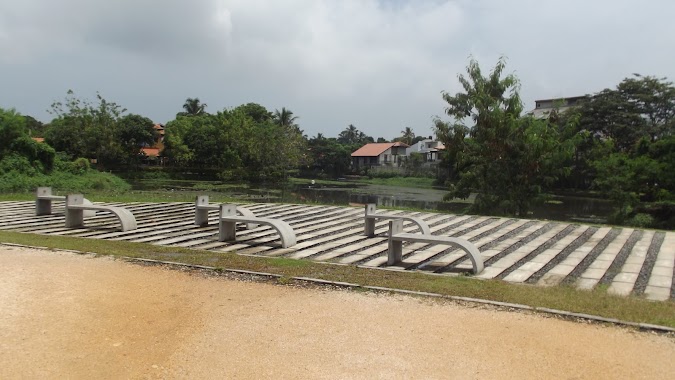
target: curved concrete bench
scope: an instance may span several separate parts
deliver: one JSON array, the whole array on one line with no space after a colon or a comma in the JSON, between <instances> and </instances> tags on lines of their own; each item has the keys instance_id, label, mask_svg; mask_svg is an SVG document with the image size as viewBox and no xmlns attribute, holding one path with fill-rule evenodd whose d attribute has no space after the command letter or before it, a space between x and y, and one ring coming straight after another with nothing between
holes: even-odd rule
<instances>
[{"instance_id":1,"label":"curved concrete bench","mask_svg":"<svg viewBox=\"0 0 675 380\"><path fill-rule=\"evenodd\" d=\"M441 244L450 246L461 249L467 253L472 263L473 269L473 274L478 274L482 272L484 268L484 262L481 254L474 244L464 239L442 236L419 234L403 233L403 225L402 220L389 221L388 258L387 265L393 265L402 261L402 241L419 242L430 244Z\"/></svg>"},{"instance_id":2,"label":"curved concrete bench","mask_svg":"<svg viewBox=\"0 0 675 380\"><path fill-rule=\"evenodd\" d=\"M36 193L36 216L47 215L51 215L52 211L52 201L64 201L65 203L66 197L62 196L52 195L52 187L38 187ZM96 212L95 210L88 210L84 211L84 217L91 217L95 216ZM83 204L88 205L92 205L93 203L83 197Z\"/></svg>"},{"instance_id":3,"label":"curved concrete bench","mask_svg":"<svg viewBox=\"0 0 675 380\"><path fill-rule=\"evenodd\" d=\"M198 195L195 200L195 224L202 227L208 226L208 212L211 210L219 210L219 204L209 204L209 195ZM252 211L243 207L237 206L237 213L242 216L249 217L255 217ZM258 227L258 225L254 223L245 224L246 229L254 229Z\"/></svg>"},{"instance_id":4,"label":"curved concrete bench","mask_svg":"<svg viewBox=\"0 0 675 380\"><path fill-rule=\"evenodd\" d=\"M367 204L365 207L365 232L366 236L370 237L374 237L375 225L376 219L399 220L406 220L414 223L418 225L422 234L427 235L431 235L430 229L428 225L425 221L420 218L408 216L389 215L379 214L376 213L376 204Z\"/></svg>"},{"instance_id":5,"label":"curved concrete bench","mask_svg":"<svg viewBox=\"0 0 675 380\"><path fill-rule=\"evenodd\" d=\"M83 226L83 213L85 210L104 211L113 213L117 218L121 225L121 232L137 229L137 225L135 217L129 210L119 207L108 206L100 205L84 204L82 194L73 194L66 196L66 215L65 226L68 228Z\"/></svg>"},{"instance_id":6,"label":"curved concrete bench","mask_svg":"<svg viewBox=\"0 0 675 380\"><path fill-rule=\"evenodd\" d=\"M243 216L237 215L237 206L232 204L221 204L219 214L219 241L236 241L236 223L252 223L271 226L277 231L280 236L283 248L287 248L296 244L296 236L291 226L287 223L281 220L265 218L261 218L253 216Z\"/></svg>"}]
</instances>

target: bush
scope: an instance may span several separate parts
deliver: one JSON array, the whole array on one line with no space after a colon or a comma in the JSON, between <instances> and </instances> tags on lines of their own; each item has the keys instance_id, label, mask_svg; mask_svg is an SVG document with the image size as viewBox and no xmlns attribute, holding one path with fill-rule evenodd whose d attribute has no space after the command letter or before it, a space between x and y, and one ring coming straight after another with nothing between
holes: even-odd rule
<instances>
[{"instance_id":1,"label":"bush","mask_svg":"<svg viewBox=\"0 0 675 380\"><path fill-rule=\"evenodd\" d=\"M639 213L634 216L628 220L624 223L629 226L641 228L647 228L653 226L654 222L654 218L649 214L643 213Z\"/></svg>"},{"instance_id":2,"label":"bush","mask_svg":"<svg viewBox=\"0 0 675 380\"><path fill-rule=\"evenodd\" d=\"M16 153L12 153L3 158L0 162L0 174L8 174L12 173L16 175L35 176L41 173L41 166L38 162L39 167L37 168L24 156L20 155Z\"/></svg>"}]
</instances>

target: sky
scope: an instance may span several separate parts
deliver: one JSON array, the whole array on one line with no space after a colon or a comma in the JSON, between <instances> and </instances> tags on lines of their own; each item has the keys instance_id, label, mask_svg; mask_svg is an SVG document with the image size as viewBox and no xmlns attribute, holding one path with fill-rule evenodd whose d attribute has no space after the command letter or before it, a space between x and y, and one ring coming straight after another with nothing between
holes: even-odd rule
<instances>
[{"instance_id":1,"label":"sky","mask_svg":"<svg viewBox=\"0 0 675 380\"><path fill-rule=\"evenodd\" d=\"M293 111L301 128L310 138L318 133L334 138L351 123L371 137L397 138L406 126L421 136L432 135L432 118L445 115L441 91L453 94L461 90L457 78L473 56L487 73L502 55L507 59L506 72L515 74L521 81L521 95L526 109L533 109L535 99L577 96L611 88L634 73L675 79L675 1L669 0L569 0L563 1L505 0L126 0L3 0L0 4L0 105L47 122L53 117L47 111L54 101L63 100L69 88L80 98L95 100L96 93L158 123L172 120L188 97L201 99L210 113L255 101L271 111L285 107Z\"/></svg>"}]
</instances>

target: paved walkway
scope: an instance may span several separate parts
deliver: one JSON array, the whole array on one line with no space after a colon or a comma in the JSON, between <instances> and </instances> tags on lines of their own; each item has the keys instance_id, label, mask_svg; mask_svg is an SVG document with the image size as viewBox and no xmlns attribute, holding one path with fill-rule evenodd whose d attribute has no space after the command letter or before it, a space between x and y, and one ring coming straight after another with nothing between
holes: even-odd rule
<instances>
[{"instance_id":1,"label":"paved walkway","mask_svg":"<svg viewBox=\"0 0 675 380\"><path fill-rule=\"evenodd\" d=\"M656 300L675 299L675 233L616 227L601 227L567 223L466 215L377 210L391 215L404 214L422 218L430 225L432 234L465 238L477 245L485 260L485 270L476 277L547 286L569 284L584 289L591 289L599 285L606 286L609 292L621 295L633 294ZM96 217L85 220L86 228L69 229L64 227L63 206L55 204L53 216L34 216L34 202L0 202L0 229L51 235L59 235L138 242L217 251L235 251L241 254L307 259L382 268L386 264L388 223L384 221L377 223L374 239L364 236L364 208L281 204L246 204L258 216L281 219L289 223L297 233L298 245L282 250L275 232L268 227L238 231L235 244L218 241L217 210L210 213L210 227L194 226L194 203L100 203L128 208L137 217L138 229L119 233L115 218L109 214L99 213ZM468 272L472 265L462 251L442 246L419 243L404 244L403 263L390 269L429 272L448 275ZM405 223L404 232L415 232L417 228L413 223Z\"/></svg>"}]
</instances>

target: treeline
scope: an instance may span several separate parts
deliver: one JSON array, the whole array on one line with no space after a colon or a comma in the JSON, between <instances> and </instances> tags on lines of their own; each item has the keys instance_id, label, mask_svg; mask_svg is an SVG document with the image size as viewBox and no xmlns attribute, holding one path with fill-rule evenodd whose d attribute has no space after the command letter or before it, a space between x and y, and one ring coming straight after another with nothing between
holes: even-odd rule
<instances>
[{"instance_id":1,"label":"treeline","mask_svg":"<svg viewBox=\"0 0 675 380\"><path fill-rule=\"evenodd\" d=\"M526 216L533 205L546 199L546 195L555 191L596 192L614 201L617 207L612 222L657 227L675 226L675 209L672 205L675 195L675 86L664 79L638 75L624 80L614 89L608 89L587 97L577 106L563 111L554 110L543 119L523 113L523 106L519 96L519 80L513 75L503 75L505 65L503 60L485 77L477 62L472 60L467 68L467 74L458 76L464 91L453 95L444 92L443 97L447 104L446 113L452 121L436 120L436 133L446 147L442 165L445 169L442 180L450 190L449 197L465 198L471 193L479 193L473 207L475 212Z\"/></svg>"},{"instance_id":2,"label":"treeline","mask_svg":"<svg viewBox=\"0 0 675 380\"><path fill-rule=\"evenodd\" d=\"M449 198L462 198L478 193L472 211L482 213L527 216L535 203L546 201L548 194L559 192L598 195L612 200L617 207L612 222L649 226L675 226L675 87L665 79L638 75L626 79L613 88L586 97L574 107L554 110L544 118L527 115L519 95L520 83L515 75L504 75L505 65L502 60L485 76L476 61L470 61L465 75L458 76L463 90L455 94L442 93L450 121L437 119L433 126L436 136L445 146L436 181L449 189ZM254 102L212 113L196 98L188 98L173 120L166 123L161 162L176 170L191 171L208 170L223 180L279 182L296 175L329 178L337 178L354 172L350 154L367 143L397 141L412 145L428 136L417 136L406 126L395 139L372 138L350 124L335 137L327 137L320 133L313 137L305 136L294 113L286 108L272 111ZM151 120L141 115L129 114L121 106L98 95L94 102L78 99L70 90L64 101L52 104L53 119L46 126L29 116L22 116L13 111L3 111L1 130L0 171L47 173L61 162L94 162L100 169L135 168L146 160L140 148L156 145L160 140ZM404 164L418 174L425 158L412 154ZM46 144L38 144L29 137L43 136Z\"/></svg>"},{"instance_id":3,"label":"treeline","mask_svg":"<svg viewBox=\"0 0 675 380\"><path fill-rule=\"evenodd\" d=\"M22 192L33 191L40 186L53 186L60 191L83 192L93 190L124 191L129 189L129 185L119 178L111 174L99 172L90 168L89 160L84 158L73 159L66 154L57 151L50 145L35 141L30 135L38 128L42 127L35 119L21 115L12 109L7 110L0 108L0 192Z\"/></svg>"}]
</instances>

